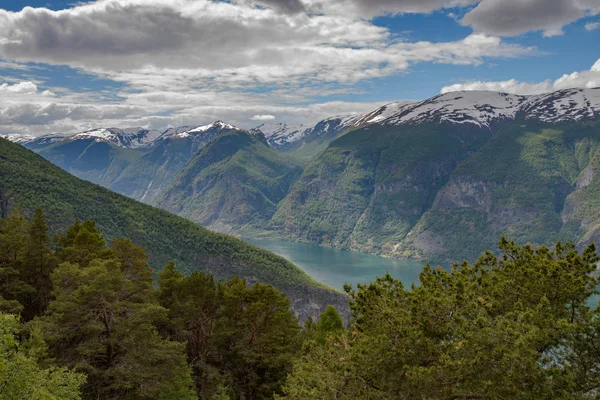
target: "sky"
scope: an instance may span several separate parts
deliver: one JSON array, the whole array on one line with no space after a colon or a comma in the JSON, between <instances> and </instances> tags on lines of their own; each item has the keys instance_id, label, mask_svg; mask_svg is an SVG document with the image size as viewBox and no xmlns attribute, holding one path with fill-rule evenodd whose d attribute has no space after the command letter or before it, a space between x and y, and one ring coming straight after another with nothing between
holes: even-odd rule
<instances>
[{"instance_id":1,"label":"sky","mask_svg":"<svg viewBox=\"0 0 600 400\"><path fill-rule=\"evenodd\" d=\"M423 100L440 93L463 90L492 90L518 94L538 94L566 88L600 87L600 0L122 0L67 1L63 0L4 0L0 4L0 134L28 134L73 133L100 127L142 127L156 129L186 125L203 125L220 119L246 129L265 123L313 124L329 116L368 112L385 103L402 100Z\"/></svg>"}]
</instances>

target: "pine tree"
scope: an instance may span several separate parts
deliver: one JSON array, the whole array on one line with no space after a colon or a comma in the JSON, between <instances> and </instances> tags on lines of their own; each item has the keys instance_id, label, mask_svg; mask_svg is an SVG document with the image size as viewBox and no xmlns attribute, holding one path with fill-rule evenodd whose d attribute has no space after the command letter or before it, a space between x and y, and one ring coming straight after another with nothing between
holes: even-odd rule
<instances>
[{"instance_id":1,"label":"pine tree","mask_svg":"<svg viewBox=\"0 0 600 400\"><path fill-rule=\"evenodd\" d=\"M329 305L321 315L320 315L316 325L315 334L315 339L322 344L325 344L329 337L343 334L345 330L343 320L337 311L333 306Z\"/></svg>"},{"instance_id":2,"label":"pine tree","mask_svg":"<svg viewBox=\"0 0 600 400\"><path fill-rule=\"evenodd\" d=\"M156 325L166 322L168 311L157 303L153 287L152 274L147 263L147 256L140 248L125 240L114 241L110 250L102 247L104 242L93 224L85 222L69 229L60 240L60 256L72 262L63 262L53 273L54 296L43 322L50 346L50 352L60 365L76 368L86 373L89 378L83 389L87 397L107 399L194 399L191 374L185 358L184 345L164 339L158 333Z\"/></svg>"},{"instance_id":3,"label":"pine tree","mask_svg":"<svg viewBox=\"0 0 600 400\"><path fill-rule=\"evenodd\" d=\"M21 328L17 317L0 313L0 400L27 399L38 399L77 400L81 399L79 388L85 381L85 376L80 373L76 373L64 368L50 367L42 367L35 356L45 353L45 343L37 338L31 338L29 342L25 344L20 342L17 337L17 333Z\"/></svg>"},{"instance_id":4,"label":"pine tree","mask_svg":"<svg viewBox=\"0 0 600 400\"><path fill-rule=\"evenodd\" d=\"M34 288L23 280L22 272L23 270L27 244L27 221L18 208L15 208L11 210L7 219L0 219L0 313L2 311L14 314L20 314L24 309L24 300L35 292Z\"/></svg>"},{"instance_id":5,"label":"pine tree","mask_svg":"<svg viewBox=\"0 0 600 400\"><path fill-rule=\"evenodd\" d=\"M51 297L52 287L50 275L56 264L50 246L49 228L41 209L35 209L33 217L28 227L26 256L25 256L23 268L21 272L23 279L27 284L34 288L35 292L25 298L24 302L25 308L23 312L23 317L25 321L31 320L34 316L38 316L43 314L47 307Z\"/></svg>"}]
</instances>

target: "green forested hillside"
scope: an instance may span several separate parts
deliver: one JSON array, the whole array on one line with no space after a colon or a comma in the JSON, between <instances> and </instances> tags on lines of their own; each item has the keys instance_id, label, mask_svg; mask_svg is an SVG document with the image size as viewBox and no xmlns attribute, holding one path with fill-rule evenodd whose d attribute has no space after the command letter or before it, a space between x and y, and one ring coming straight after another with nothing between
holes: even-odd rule
<instances>
[{"instance_id":1,"label":"green forested hillside","mask_svg":"<svg viewBox=\"0 0 600 400\"><path fill-rule=\"evenodd\" d=\"M311 314L311 305L344 304L344 297L315 281L287 260L228 236L211 232L187 220L158 209L137 202L96 185L79 179L69 174L25 148L0 139L0 186L2 210L5 215L8 206L20 206L26 213L37 207L44 208L54 233L62 231L77 218L81 220L94 220L107 239L127 237L148 250L152 267L160 268L170 260L175 261L180 269L187 273L194 271L210 271L220 280L236 275L252 281L268 282L285 291L294 301L296 311L305 316Z\"/></svg>"},{"instance_id":2,"label":"green forested hillside","mask_svg":"<svg viewBox=\"0 0 600 400\"><path fill-rule=\"evenodd\" d=\"M60 141L39 149L35 149L40 155L66 171L83 179L96 183L105 187L112 188L113 184L129 166L143 155L142 151L135 149L123 148L90 138L86 139ZM140 189L136 186L131 184L124 187L122 193L133 198Z\"/></svg>"},{"instance_id":3,"label":"green forested hillside","mask_svg":"<svg viewBox=\"0 0 600 400\"><path fill-rule=\"evenodd\" d=\"M596 170L600 129L598 122L550 124L516 120L494 131L451 124L425 124L398 127L373 125L347 134L330 145L328 149L312 161L280 206L269 227L287 237L339 247L403 257L422 257L444 262L454 259L474 259L486 248L491 248L499 235L506 233L522 241L538 244L547 244L559 239L586 243L595 237L600 219L596 210L599 185Z\"/></svg>"},{"instance_id":4,"label":"green forested hillside","mask_svg":"<svg viewBox=\"0 0 600 400\"><path fill-rule=\"evenodd\" d=\"M218 137L203 148L192 159L170 187L157 197L155 205L208 227L216 227L219 231L238 230L246 226L261 227L270 219L277 209L278 203L287 195L289 188L303 172L299 162L293 157L281 154L272 149L256 135L243 131L232 131Z\"/></svg>"},{"instance_id":5,"label":"green forested hillside","mask_svg":"<svg viewBox=\"0 0 600 400\"><path fill-rule=\"evenodd\" d=\"M432 204L437 192L447 181L454 167L462 160L485 143L491 132L448 125L443 127L432 124L395 128L374 125L348 133L331 144L328 149L309 164L301 178L292 188L290 194L281 204L271 223L270 228L299 239L362 251L389 252L402 240Z\"/></svg>"},{"instance_id":6,"label":"green forested hillside","mask_svg":"<svg viewBox=\"0 0 600 400\"><path fill-rule=\"evenodd\" d=\"M584 243L591 227L598 222L595 199L599 195L594 165L600 143L600 128L597 123L581 124L558 124L548 125L527 121L517 121L498 131L486 145L459 165L452 174L450 181L438 194L435 202L415 228L405 247L436 258L476 258L484 248L493 247L494 238L505 233L523 242L546 244L561 239ZM595 191L595 196L589 196L590 191Z\"/></svg>"}]
</instances>

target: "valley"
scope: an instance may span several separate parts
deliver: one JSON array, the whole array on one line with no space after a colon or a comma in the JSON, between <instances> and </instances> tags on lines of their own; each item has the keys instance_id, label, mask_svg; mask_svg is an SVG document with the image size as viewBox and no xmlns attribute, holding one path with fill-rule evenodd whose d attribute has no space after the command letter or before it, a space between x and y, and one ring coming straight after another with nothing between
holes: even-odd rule
<instances>
[{"instance_id":1,"label":"valley","mask_svg":"<svg viewBox=\"0 0 600 400\"><path fill-rule=\"evenodd\" d=\"M70 136L10 137L68 172L132 198L177 214L212 230L244 237L264 237L296 241L396 258L448 264L456 261L476 259L484 249L494 248L500 235L538 245L558 240L575 242L581 247L596 239L600 218L595 206L600 184L596 171L600 148L600 89L569 89L542 95L524 96L493 92L457 92L442 94L421 102L398 102L388 104L365 114L330 117L312 126L265 123L247 131L221 121L206 125L171 128L163 132L135 129L97 129Z\"/></svg>"}]
</instances>

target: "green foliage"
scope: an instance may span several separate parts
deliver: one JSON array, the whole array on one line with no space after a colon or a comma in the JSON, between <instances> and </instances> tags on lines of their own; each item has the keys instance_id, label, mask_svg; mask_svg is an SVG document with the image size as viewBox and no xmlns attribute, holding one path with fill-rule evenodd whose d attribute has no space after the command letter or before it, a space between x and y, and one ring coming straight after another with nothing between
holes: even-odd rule
<instances>
[{"instance_id":1,"label":"green foliage","mask_svg":"<svg viewBox=\"0 0 600 400\"><path fill-rule=\"evenodd\" d=\"M158 206L206 226L227 227L232 230L239 230L245 227L253 228L262 227L276 211L278 203L287 195L289 188L301 174L302 170L296 158L278 153L254 135L243 131L232 131L218 137L209 143L194 156L174 181L173 185L160 194L154 202Z\"/></svg>"},{"instance_id":2,"label":"green foliage","mask_svg":"<svg viewBox=\"0 0 600 400\"><path fill-rule=\"evenodd\" d=\"M504 255L500 259L488 252L474 264L455 265L451 272L426 266L420 277L421 285L408 290L388 275L369 285L360 285L356 291L349 289L354 324L346 333L323 345L313 342L305 348L284 388L287 399L447 399L471 398L492 399L594 399L600 384L599 309L591 309L586 305L591 295L596 294L599 281L593 274L600 259L592 245L579 254L572 244L557 244L553 250L543 247L518 246L503 239L499 246Z\"/></svg>"},{"instance_id":3,"label":"green foliage","mask_svg":"<svg viewBox=\"0 0 600 400\"><path fill-rule=\"evenodd\" d=\"M227 282L217 283L210 275L195 273L188 277L182 277L170 262L160 274L158 280L160 287L158 296L162 305L169 308L169 323L164 329L172 339L186 343L187 358L193 369L197 392L202 399L246 398L251 399L271 398L274 392L278 392L286 375L291 369L292 361L299 349L299 325L290 308L290 304L286 297L269 285L255 284L249 287L244 280L234 278Z\"/></svg>"},{"instance_id":4,"label":"green foliage","mask_svg":"<svg viewBox=\"0 0 600 400\"><path fill-rule=\"evenodd\" d=\"M102 247L101 237L93 224L86 222L72 226L58 242L62 244L57 250L61 263L51 276L54 287L54 298L43 321L52 354L59 363L85 372L89 378L84 390L88 397L107 399L174 399L196 399L190 388L192 380L183 352L183 345L160 338L155 325L167 319L167 311L156 302L153 289L152 271L148 267L147 256L142 249L123 239L115 240L110 249ZM81 259L82 264L72 262Z\"/></svg>"},{"instance_id":5,"label":"green foliage","mask_svg":"<svg viewBox=\"0 0 600 400\"><path fill-rule=\"evenodd\" d=\"M51 250L45 221L41 211L37 211L30 223L19 212L0 222L0 254L4 272L0 295L4 299L15 298L16 311L36 318L17 332L16 323L0 321L0 399L3 385L11 400L16 393L33 398L56 399L79 398L79 385L84 398L105 400L116 399L267 399L279 392L300 348L300 327L286 296L271 286L257 283L249 287L245 280L235 277L226 282L218 282L209 274L195 272L185 278L172 261L158 274L159 290L154 287L154 275L144 250L127 239L114 239L108 247L95 223L78 221L55 239L56 248ZM42 298L49 289L48 307L40 311L28 300ZM19 332L27 339L21 347L13 336ZM3 382L4 371L25 387L14 386L12 378ZM50 270L38 267L48 265L48 259L59 264ZM42 279L29 285L23 280L31 277ZM8 343L4 355L2 343ZM9 353L11 349L24 354Z\"/></svg>"},{"instance_id":6,"label":"green foliage","mask_svg":"<svg viewBox=\"0 0 600 400\"><path fill-rule=\"evenodd\" d=\"M18 333L22 328L17 317L0 313L0 399L5 400L23 399L42 400L81 400L81 395L78 388L85 382L85 376L67 369L54 367L44 368L35 356L45 351L43 342L33 337L26 343L21 343L18 339Z\"/></svg>"},{"instance_id":7,"label":"green foliage","mask_svg":"<svg viewBox=\"0 0 600 400\"><path fill-rule=\"evenodd\" d=\"M329 337L336 336L345 330L343 320L333 305L332 307L330 304L320 316L316 324L315 335L315 339L321 343L325 343Z\"/></svg>"},{"instance_id":8,"label":"green foliage","mask_svg":"<svg viewBox=\"0 0 600 400\"><path fill-rule=\"evenodd\" d=\"M63 232L78 218L82 220L93 220L107 241L121 237L128 237L137 245L143 246L150 256L149 261L152 268L159 269L172 258L183 272L202 271L210 272L220 279L227 279L237 275L271 283L281 290L314 290L326 296L335 294L332 290L317 282L287 260L228 236L211 232L185 219L137 202L76 178L20 146L1 139L0 144L0 194L9 199L10 205L18 204L29 214L36 208L43 208L53 233ZM68 243L58 245L67 251ZM68 239L70 244L75 239L74 235ZM82 253L72 257L87 257ZM87 261L73 259L74 263Z\"/></svg>"}]
</instances>

